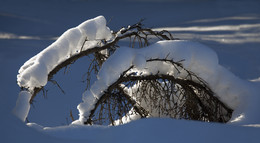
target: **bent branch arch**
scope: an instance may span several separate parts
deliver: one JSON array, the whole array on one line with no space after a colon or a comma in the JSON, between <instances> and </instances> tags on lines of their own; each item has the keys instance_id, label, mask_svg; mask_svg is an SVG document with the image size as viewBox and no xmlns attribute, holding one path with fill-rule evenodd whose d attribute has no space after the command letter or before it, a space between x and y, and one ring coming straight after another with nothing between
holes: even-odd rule
<instances>
[{"instance_id":1,"label":"bent branch arch","mask_svg":"<svg viewBox=\"0 0 260 143\"><path fill-rule=\"evenodd\" d=\"M123 72L121 76L114 83L109 86L101 97L97 101L86 120L84 124L102 124L106 122L104 120L108 120L110 125L114 125L115 120L121 120L125 116L129 116L128 112L132 108L141 118L152 117L167 117L179 119L197 120L209 122L219 122L226 123L231 117L233 110L221 102L215 95L212 90L208 87L207 83L190 71L183 68L182 63L166 59L151 59L146 61L149 62L158 61L171 63L174 67L183 69L187 72L187 76L184 78L177 78L172 75L166 74L157 74L141 75L137 76L132 73L134 72L129 73L129 70L134 68L134 66L129 67L129 69ZM135 85L134 93L127 93L127 88L133 88ZM122 105L127 105L120 102L129 103L126 107ZM118 100L118 98L124 97L124 102L122 99ZM117 112L111 111L117 109ZM109 107L114 106L113 109ZM105 116L104 113L108 113Z\"/></svg>"}]
</instances>

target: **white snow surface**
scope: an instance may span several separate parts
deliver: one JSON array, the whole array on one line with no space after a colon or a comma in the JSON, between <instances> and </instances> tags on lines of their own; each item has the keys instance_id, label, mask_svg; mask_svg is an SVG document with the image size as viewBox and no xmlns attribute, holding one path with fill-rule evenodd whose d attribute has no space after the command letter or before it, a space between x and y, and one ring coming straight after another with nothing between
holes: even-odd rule
<instances>
[{"instance_id":1,"label":"white snow surface","mask_svg":"<svg viewBox=\"0 0 260 143\"><path fill-rule=\"evenodd\" d=\"M106 19L102 16L98 16L98 17L88 20L76 27L69 29L65 32L53 43L45 49L30 59L26 62L24 64L20 69L17 76L17 82L20 87L24 87L32 90L36 87L41 87L46 85L48 78L48 74L58 65L67 59L81 52L90 48L97 47L100 41L104 39L108 40L112 37L110 29L106 25Z\"/></svg>"},{"instance_id":2,"label":"white snow surface","mask_svg":"<svg viewBox=\"0 0 260 143\"><path fill-rule=\"evenodd\" d=\"M74 125L54 127L42 127L36 124L29 124L30 127L34 128L39 131L54 137L62 138L68 140L86 141L93 142L124 142L128 143L137 142L162 142L169 143L174 140L178 140L184 142L210 142L214 143L223 142L239 142L254 141L254 139L259 139L257 132L258 128L253 128L237 126L216 124L204 123L196 121L175 120L164 118L159 119L157 118L150 118L134 121L125 125L117 126L96 126ZM158 130L162 127L166 128L164 131ZM210 134L214 131L218 132L218 134ZM167 137L175 137L171 139ZM147 130L152 131L147 133ZM246 133L250 135L245 136ZM232 133L236 130L236 133ZM190 134L187 138L187 134Z\"/></svg>"},{"instance_id":3,"label":"white snow surface","mask_svg":"<svg viewBox=\"0 0 260 143\"><path fill-rule=\"evenodd\" d=\"M219 64L217 55L214 51L202 44L195 42L183 40L175 40L171 41L160 41L148 47L140 49L137 49L122 47L115 52L103 65L99 72L97 81L92 85L90 89L83 94L83 102L78 105L79 114L80 116L79 121L84 122L84 118L90 114L90 110L94 108L94 104L100 97L105 90L118 79L123 72L133 65L141 72L148 74L155 74L159 72L162 74L166 74L177 75L174 72L174 67L170 66L167 64L146 63L146 60L159 58L160 59L166 58L170 60L179 61L182 63L184 68L193 72L208 83L210 87L219 99L225 104L234 110L233 119L235 119L241 114L248 114L246 110L248 103L247 99L249 99L254 93L247 83L234 75ZM185 72L181 71L181 74L176 76L185 76ZM252 119L247 118L248 122Z\"/></svg>"}]
</instances>

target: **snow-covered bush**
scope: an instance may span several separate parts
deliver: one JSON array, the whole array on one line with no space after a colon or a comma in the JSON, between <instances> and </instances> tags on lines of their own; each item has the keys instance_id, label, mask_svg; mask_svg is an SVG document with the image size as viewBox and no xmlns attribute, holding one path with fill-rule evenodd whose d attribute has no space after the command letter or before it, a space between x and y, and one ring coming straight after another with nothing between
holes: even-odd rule
<instances>
[{"instance_id":1,"label":"snow-covered bush","mask_svg":"<svg viewBox=\"0 0 260 143\"><path fill-rule=\"evenodd\" d=\"M44 50L26 62L20 69L17 78L18 85L22 88L14 111L19 118L25 120L29 110L29 104L37 94L53 77L59 70L74 62L83 56L94 55L90 63L88 74L88 88L83 94L82 98L83 102L78 105L80 118L72 123L89 124L105 124L116 125L125 123L135 119L151 117L168 117L180 119L220 122L228 122L232 116L232 112L238 107L245 92L237 91L235 87L230 87L230 82L239 80L218 64L218 58L215 52L203 45L195 42L175 39L168 31L154 31L148 28L144 28L141 21L136 24L123 28L116 32L112 32L106 25L106 20L102 15L93 19L88 20L76 27L68 30L62 35L52 44ZM130 42L130 47L125 47L119 46L118 42L127 38ZM98 79L90 86L90 79L95 73Z\"/></svg>"}]
</instances>

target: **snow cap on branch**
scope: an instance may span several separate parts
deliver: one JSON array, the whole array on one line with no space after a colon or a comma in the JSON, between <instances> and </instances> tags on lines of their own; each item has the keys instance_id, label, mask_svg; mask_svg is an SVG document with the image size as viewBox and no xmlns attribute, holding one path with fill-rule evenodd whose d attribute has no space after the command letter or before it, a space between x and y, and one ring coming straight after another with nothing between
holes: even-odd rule
<instances>
[{"instance_id":1,"label":"snow cap on branch","mask_svg":"<svg viewBox=\"0 0 260 143\"><path fill-rule=\"evenodd\" d=\"M36 87L41 87L46 85L48 80L48 74L58 65L64 61L72 56L76 55L80 52L94 47L98 47L99 42L104 39L107 40L111 38L112 36L110 29L106 25L106 19L102 16L98 16L98 17L88 20L84 22L78 26L70 29L65 32L53 43L35 56L30 59L26 62L24 64L20 69L17 76L17 82L19 86L29 89L31 91Z\"/></svg>"}]
</instances>

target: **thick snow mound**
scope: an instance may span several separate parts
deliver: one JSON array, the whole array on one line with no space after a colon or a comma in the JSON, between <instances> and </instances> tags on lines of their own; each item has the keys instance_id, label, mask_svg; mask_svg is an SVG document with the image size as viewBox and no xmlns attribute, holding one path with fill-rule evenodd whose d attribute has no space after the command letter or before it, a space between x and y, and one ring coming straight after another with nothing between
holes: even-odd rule
<instances>
[{"instance_id":1,"label":"thick snow mound","mask_svg":"<svg viewBox=\"0 0 260 143\"><path fill-rule=\"evenodd\" d=\"M94 108L94 102L96 102L107 88L120 77L120 75L130 67L133 66L142 71L143 73L148 72L148 74L155 74L159 72L163 74L175 74L173 68L166 64L147 63L146 60L153 59L163 59L165 58L176 61L182 61L183 66L184 68L193 72L208 83L210 87L219 99L225 104L231 108L235 110L242 106L244 106L246 102L244 101L245 97L250 94L246 83L221 66L218 62L218 58L215 52L206 46L199 43L189 41L177 40L179 41L173 40L175 41L160 41L148 47L140 49L135 49L124 47L117 50L103 65L98 74L98 80L94 83L90 89L83 94L83 101L78 107L80 114L80 121L84 123L84 117L89 115L90 110Z\"/></svg>"},{"instance_id":2,"label":"thick snow mound","mask_svg":"<svg viewBox=\"0 0 260 143\"><path fill-rule=\"evenodd\" d=\"M89 49L89 48L98 47L99 42L104 39L108 40L112 37L110 29L106 25L106 20L103 16L99 16L95 18L88 20L84 22L78 26L70 29L63 33L55 42L35 56L30 59L21 67L17 76L17 81L19 86L27 88L32 91L36 87L41 87L46 85L48 78L48 74L58 65L62 62L71 57L77 54L82 51Z\"/></svg>"}]
</instances>

